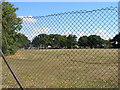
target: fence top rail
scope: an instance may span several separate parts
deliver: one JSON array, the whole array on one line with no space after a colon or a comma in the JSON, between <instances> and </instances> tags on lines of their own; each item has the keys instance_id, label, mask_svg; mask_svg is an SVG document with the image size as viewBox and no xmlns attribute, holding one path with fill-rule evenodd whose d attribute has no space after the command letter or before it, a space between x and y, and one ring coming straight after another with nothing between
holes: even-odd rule
<instances>
[{"instance_id":1,"label":"fence top rail","mask_svg":"<svg viewBox=\"0 0 120 90\"><path fill-rule=\"evenodd\" d=\"M106 11L107 9L107 11L111 10L114 11L115 9L116 13L118 11L118 7L116 6L117 7L110 6L112 7L100 8L102 9L89 10L81 10L77 11L79 10L75 11L71 11L67 12L57 13L52 14L43 16L19 16L19 18L40 18L45 17L56 16L68 14L76 14L77 13L82 14L87 13L91 13L99 11Z\"/></svg>"}]
</instances>

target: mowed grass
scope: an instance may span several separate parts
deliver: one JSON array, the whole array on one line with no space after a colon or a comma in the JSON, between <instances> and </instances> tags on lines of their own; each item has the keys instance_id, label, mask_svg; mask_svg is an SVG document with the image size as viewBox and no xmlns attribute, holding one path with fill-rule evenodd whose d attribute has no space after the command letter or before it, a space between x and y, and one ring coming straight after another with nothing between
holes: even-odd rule
<instances>
[{"instance_id":1,"label":"mowed grass","mask_svg":"<svg viewBox=\"0 0 120 90\"><path fill-rule=\"evenodd\" d=\"M7 56L7 60L16 74L22 84L25 88L113 88L118 87L118 50L116 49L42 49L38 50L19 50L15 55ZM10 87L10 88L14 87L19 87L12 76L5 64L4 62L3 64L3 74L2 72L3 78L3 87Z\"/></svg>"}]
</instances>

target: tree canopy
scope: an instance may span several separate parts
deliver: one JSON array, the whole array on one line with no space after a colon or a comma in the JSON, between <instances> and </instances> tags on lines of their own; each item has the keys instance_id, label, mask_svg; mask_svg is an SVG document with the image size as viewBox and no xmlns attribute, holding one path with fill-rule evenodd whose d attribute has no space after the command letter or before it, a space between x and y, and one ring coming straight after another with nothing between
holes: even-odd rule
<instances>
[{"instance_id":1,"label":"tree canopy","mask_svg":"<svg viewBox=\"0 0 120 90\"><path fill-rule=\"evenodd\" d=\"M107 48L109 43L108 42L108 41L103 39L99 36L95 35L92 35L88 36L84 36L79 38L78 43L79 47L84 48L88 48L86 47L93 48Z\"/></svg>"},{"instance_id":2,"label":"tree canopy","mask_svg":"<svg viewBox=\"0 0 120 90\"><path fill-rule=\"evenodd\" d=\"M111 48L111 43L112 41L112 46L115 46L113 47L118 48L120 43L119 36L119 34L115 36L112 40L105 40L99 36L95 35L85 36L80 37L77 42L77 36L75 35L68 35L68 36L57 34L49 34L51 35L43 34L39 34L39 35L35 37L32 41L32 45L35 47L42 48L48 48L48 46L52 46L50 47L54 49L55 48L61 49L59 48L69 48L67 49L77 48L77 46L80 48Z\"/></svg>"},{"instance_id":3,"label":"tree canopy","mask_svg":"<svg viewBox=\"0 0 120 90\"><path fill-rule=\"evenodd\" d=\"M45 34L41 34L37 36L33 39L32 44L34 47L43 47L48 48L46 47L51 46L51 48L71 48L75 47L75 46L77 43L76 38L78 38L74 35L69 35L68 37L63 35L55 34L51 34L49 35Z\"/></svg>"},{"instance_id":4,"label":"tree canopy","mask_svg":"<svg viewBox=\"0 0 120 90\"><path fill-rule=\"evenodd\" d=\"M22 21L21 19L17 17L16 12L18 9L19 8L14 7L14 5L8 2L3 2L2 5L2 50L4 54L14 54L17 50L19 47L22 47L22 43L20 46L20 43L21 43L19 39L21 38L21 40L26 38L27 41L27 37L21 34L18 34L18 31L20 31L22 27Z\"/></svg>"},{"instance_id":5,"label":"tree canopy","mask_svg":"<svg viewBox=\"0 0 120 90\"><path fill-rule=\"evenodd\" d=\"M120 48L120 31L115 37L114 36L112 40L109 41L112 43L112 47L115 48Z\"/></svg>"},{"instance_id":6,"label":"tree canopy","mask_svg":"<svg viewBox=\"0 0 120 90\"><path fill-rule=\"evenodd\" d=\"M77 43L76 39L77 41L77 36L75 35L69 35L67 38L67 43L66 41L67 45L67 48L75 48L75 46Z\"/></svg>"},{"instance_id":7,"label":"tree canopy","mask_svg":"<svg viewBox=\"0 0 120 90\"><path fill-rule=\"evenodd\" d=\"M89 43L88 38L87 36L82 36L84 37L80 37L78 41L78 46L80 46L81 48L85 48L90 45L87 44Z\"/></svg>"}]
</instances>

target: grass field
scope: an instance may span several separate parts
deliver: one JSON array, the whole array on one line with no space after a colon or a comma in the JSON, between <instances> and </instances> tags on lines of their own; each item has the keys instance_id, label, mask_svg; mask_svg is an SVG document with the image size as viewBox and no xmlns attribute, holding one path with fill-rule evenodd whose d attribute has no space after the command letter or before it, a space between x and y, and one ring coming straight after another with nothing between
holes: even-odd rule
<instances>
[{"instance_id":1,"label":"grass field","mask_svg":"<svg viewBox=\"0 0 120 90\"><path fill-rule=\"evenodd\" d=\"M116 49L45 49L41 50L19 50L15 55L7 56L7 60L16 74L20 80L20 81L25 88L90 88L88 87L97 88L111 88L118 87L118 50ZM18 87L18 85L17 84L8 70L4 62L3 65L3 74L2 72L3 78L3 87Z\"/></svg>"}]
</instances>

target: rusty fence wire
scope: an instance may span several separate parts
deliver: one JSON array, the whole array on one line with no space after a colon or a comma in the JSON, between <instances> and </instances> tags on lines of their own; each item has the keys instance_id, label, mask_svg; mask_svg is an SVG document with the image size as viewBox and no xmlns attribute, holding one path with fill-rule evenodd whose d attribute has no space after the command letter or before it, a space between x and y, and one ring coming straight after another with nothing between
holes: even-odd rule
<instances>
[{"instance_id":1,"label":"rusty fence wire","mask_svg":"<svg viewBox=\"0 0 120 90\"><path fill-rule=\"evenodd\" d=\"M24 43L14 55L10 55L6 56L8 62L11 66L14 71L22 84L24 88L118 88L118 49L120 46L120 34L118 25L119 25L118 11L118 7L105 7L107 8L98 9L90 11L85 11L85 10L60 13L43 16L26 16L28 17L23 16L17 17L22 20L22 29L19 31L15 31L20 34L26 37L20 41ZM6 66L4 62L2 67L3 69L2 76L3 74L3 88L15 88L19 87Z\"/></svg>"}]
</instances>

